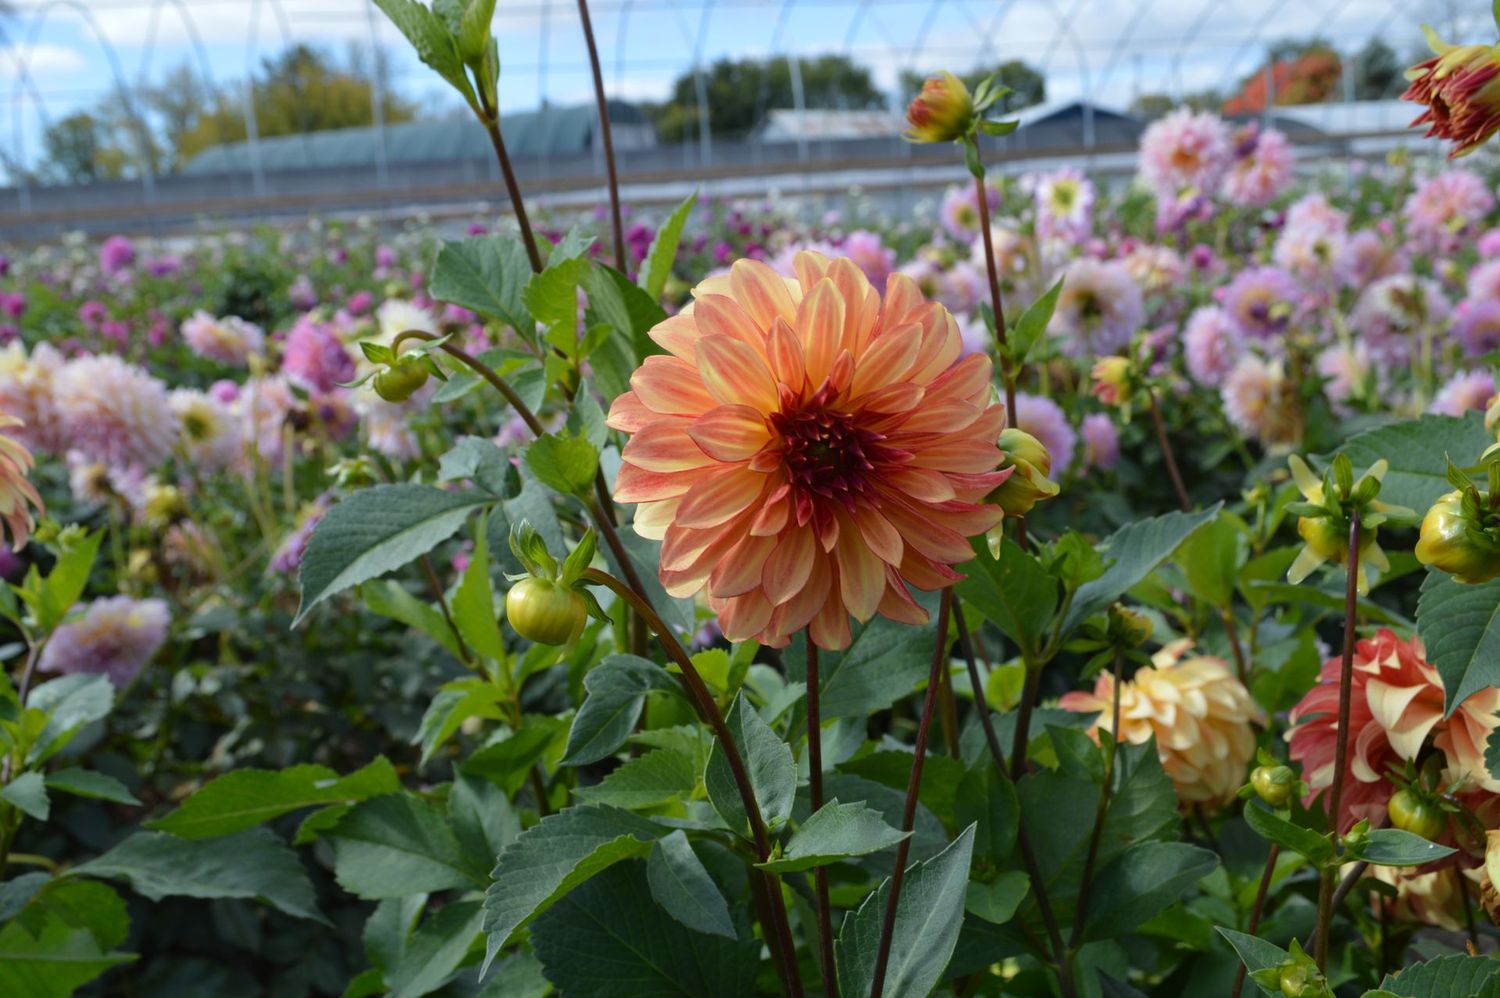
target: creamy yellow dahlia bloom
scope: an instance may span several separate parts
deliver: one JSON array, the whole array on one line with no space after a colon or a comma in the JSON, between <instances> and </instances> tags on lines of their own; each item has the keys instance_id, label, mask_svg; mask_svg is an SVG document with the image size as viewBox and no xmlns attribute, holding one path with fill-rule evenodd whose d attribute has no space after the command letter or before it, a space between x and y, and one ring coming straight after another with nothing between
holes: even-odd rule
<instances>
[{"instance_id":1,"label":"creamy yellow dahlia bloom","mask_svg":"<svg viewBox=\"0 0 1500 998\"><path fill-rule=\"evenodd\" d=\"M796 278L784 278L761 263L745 260L694 288L692 302L649 334L668 353L647 358L609 412L608 426L630 435L615 489L617 501L636 504L635 530L662 541L660 576L669 594L685 598L705 589L725 637L783 646L803 627L823 649L844 648L850 641L849 614L864 622L877 613L914 625L928 618L908 589L937 590L961 578L951 567L972 557L968 539L997 524L1004 513L981 500L1007 478L996 441L1005 421L1004 406L994 402L989 359L981 354L962 357L958 324L944 307L926 300L910 277L892 274L882 297L854 263L805 251L794 258Z\"/></svg>"},{"instance_id":2,"label":"creamy yellow dahlia bloom","mask_svg":"<svg viewBox=\"0 0 1500 998\"><path fill-rule=\"evenodd\" d=\"M1252 725L1265 723L1265 715L1227 663L1215 657L1188 654L1192 643L1185 639L1168 644L1153 657L1151 666L1143 667L1121 686L1119 740L1139 745L1155 737L1160 760L1182 803L1216 809L1233 801L1244 780L1256 746ZM1092 693L1075 690L1060 699L1062 708L1084 713L1100 713L1090 732L1095 738L1112 728L1113 676L1106 672L1099 677Z\"/></svg>"}]
</instances>

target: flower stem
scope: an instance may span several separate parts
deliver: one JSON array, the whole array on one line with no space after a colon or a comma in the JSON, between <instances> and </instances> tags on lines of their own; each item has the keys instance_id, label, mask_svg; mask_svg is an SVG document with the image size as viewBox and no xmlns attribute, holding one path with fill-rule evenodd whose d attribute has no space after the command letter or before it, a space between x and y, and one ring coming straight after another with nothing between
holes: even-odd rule
<instances>
[{"instance_id":1,"label":"flower stem","mask_svg":"<svg viewBox=\"0 0 1500 998\"><path fill-rule=\"evenodd\" d=\"M945 668L948 657L948 627L954 595L950 586L942 591L937 617L933 655L919 723L903 812L901 831L910 833L914 826L916 808L941 672ZM870 993L871 998L883 998L885 981L893 938L900 893L902 889L911 840L909 835L896 846L896 857L879 940Z\"/></svg>"},{"instance_id":2,"label":"flower stem","mask_svg":"<svg viewBox=\"0 0 1500 998\"><path fill-rule=\"evenodd\" d=\"M1016 385L1021 373L1019 369L1013 370L1007 356L1008 336L997 262L994 250L987 194L982 172L975 179L981 233L985 256L992 311L994 315L996 336L1001 352L1001 371L1006 407L1007 426L1017 426ZM1025 516L1016 516L1016 532L1018 545L1024 549L1028 546Z\"/></svg>"},{"instance_id":3,"label":"flower stem","mask_svg":"<svg viewBox=\"0 0 1500 998\"><path fill-rule=\"evenodd\" d=\"M808 763L809 767L809 790L812 810L815 814L824 804L822 747L821 742L820 681L818 650L809 635L805 635L806 653ZM837 998L838 993L835 967L827 872L825 866L814 867L815 901L819 942L819 963L824 995L828 998Z\"/></svg>"},{"instance_id":4,"label":"flower stem","mask_svg":"<svg viewBox=\"0 0 1500 998\"><path fill-rule=\"evenodd\" d=\"M586 0L578 0L578 8L592 75L598 113L600 132L603 148L611 210L612 231L616 269L624 274L627 266L616 164L612 139L612 132L599 57Z\"/></svg>"},{"instance_id":5,"label":"flower stem","mask_svg":"<svg viewBox=\"0 0 1500 998\"><path fill-rule=\"evenodd\" d=\"M1113 690L1110 735L1108 747L1105 751L1103 778L1082 873L1069 946L1068 960L1080 946L1088 907L1089 895L1103 830L1109 809L1119 736L1121 686L1123 679L1124 650L1116 647L1113 666Z\"/></svg>"},{"instance_id":6,"label":"flower stem","mask_svg":"<svg viewBox=\"0 0 1500 998\"><path fill-rule=\"evenodd\" d=\"M418 559L429 587L451 634L453 635L460 660L466 667L473 668L475 664L472 655L453 618L442 586L436 574L428 555L424 553Z\"/></svg>"},{"instance_id":7,"label":"flower stem","mask_svg":"<svg viewBox=\"0 0 1500 998\"><path fill-rule=\"evenodd\" d=\"M479 95L482 122L488 133L498 161L532 269L539 274L544 268L524 204L518 182L512 167L500 128L498 109L491 107L482 91Z\"/></svg>"},{"instance_id":8,"label":"flower stem","mask_svg":"<svg viewBox=\"0 0 1500 998\"><path fill-rule=\"evenodd\" d=\"M1252 907L1246 929L1248 934L1253 936L1257 932L1269 888L1280 853L1280 846L1272 843ZM1231 998L1240 998L1246 975L1246 967L1242 961L1237 970L1235 982L1231 992Z\"/></svg>"},{"instance_id":9,"label":"flower stem","mask_svg":"<svg viewBox=\"0 0 1500 998\"><path fill-rule=\"evenodd\" d=\"M1193 508L1181 476L1163 421L1154 388L1147 386L1146 393L1155 432L1172 485L1180 506L1184 512L1189 512Z\"/></svg>"},{"instance_id":10,"label":"flower stem","mask_svg":"<svg viewBox=\"0 0 1500 998\"><path fill-rule=\"evenodd\" d=\"M1227 640L1236 665L1238 680L1248 687L1249 679L1249 667L1244 650L1239 638L1238 631L1232 608L1226 607L1220 609L1219 614L1226 632Z\"/></svg>"},{"instance_id":11,"label":"flower stem","mask_svg":"<svg viewBox=\"0 0 1500 998\"><path fill-rule=\"evenodd\" d=\"M1072 998L1075 993L1070 962L1066 960L1063 940L1024 822L1019 822L1017 830L1017 841L1037 902L1038 909L1047 930L1059 976L1059 985L1063 998ZM959 635L960 650L965 659L971 687L975 695L975 706L992 760L1002 779L1007 778L1005 759L990 714L973 647L973 641L965 622L960 599L954 599L952 603L953 616Z\"/></svg>"},{"instance_id":12,"label":"flower stem","mask_svg":"<svg viewBox=\"0 0 1500 998\"><path fill-rule=\"evenodd\" d=\"M1340 675L1337 734L1335 745L1335 756L1328 810L1330 826L1335 836L1341 833L1341 810L1349 745L1353 658L1356 635L1359 555L1362 531L1360 516L1357 510L1350 516L1348 543L1344 633ZM1329 932L1334 908L1334 868L1330 866L1322 871L1314 945L1314 957L1320 971L1326 971Z\"/></svg>"},{"instance_id":13,"label":"flower stem","mask_svg":"<svg viewBox=\"0 0 1500 998\"><path fill-rule=\"evenodd\" d=\"M1029 739L1030 722L1039 690L1041 668L1032 666L1028 661L1020 702L1018 706L1009 769L1009 774L1012 781L1019 780L1025 769L1026 755Z\"/></svg>"},{"instance_id":14,"label":"flower stem","mask_svg":"<svg viewBox=\"0 0 1500 998\"><path fill-rule=\"evenodd\" d=\"M680 668L679 681L703 720L711 727L723 750L750 824L754 848L761 863L769 859L771 850L768 832L751 784L743 758L729 731L718 705L684 647L646 599L620 579L598 569L590 568L583 571L582 580L608 588L644 618L668 654ZM766 873L769 904L773 914L773 930L778 938L786 961L781 970L789 994L801 996L802 987L779 880Z\"/></svg>"}]
</instances>

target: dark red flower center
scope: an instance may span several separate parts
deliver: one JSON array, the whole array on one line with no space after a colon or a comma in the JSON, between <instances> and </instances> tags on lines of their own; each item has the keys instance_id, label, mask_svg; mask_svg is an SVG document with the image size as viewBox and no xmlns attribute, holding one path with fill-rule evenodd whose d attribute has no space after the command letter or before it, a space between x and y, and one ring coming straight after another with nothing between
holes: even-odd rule
<instances>
[{"instance_id":1,"label":"dark red flower center","mask_svg":"<svg viewBox=\"0 0 1500 998\"><path fill-rule=\"evenodd\" d=\"M782 462L793 490L799 525L807 523L820 499L836 502L852 511L860 497L878 505L871 474L881 465L900 464L912 455L884 444L885 436L859 424L859 415L830 408L832 389L826 383L822 390L805 399L783 399L782 409L768 417L782 441Z\"/></svg>"}]
</instances>

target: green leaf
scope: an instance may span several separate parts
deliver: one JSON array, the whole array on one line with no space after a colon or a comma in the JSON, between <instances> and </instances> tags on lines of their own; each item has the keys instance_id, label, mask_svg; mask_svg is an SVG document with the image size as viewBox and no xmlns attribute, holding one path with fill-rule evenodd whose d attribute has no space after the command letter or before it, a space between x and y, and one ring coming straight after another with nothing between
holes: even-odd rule
<instances>
[{"instance_id":1,"label":"green leaf","mask_svg":"<svg viewBox=\"0 0 1500 998\"><path fill-rule=\"evenodd\" d=\"M742 692L737 696L726 717L727 727L743 761L752 792L767 827L774 827L790 815L796 788L796 768L790 747L768 726ZM711 750L704 777L708 797L716 810L730 828L742 835L749 833L749 820L723 747L716 740Z\"/></svg>"},{"instance_id":2,"label":"green leaf","mask_svg":"<svg viewBox=\"0 0 1500 998\"><path fill-rule=\"evenodd\" d=\"M21 912L40 891L50 883L52 879L49 874L42 872L34 872L13 876L4 881L0 881L0 923L7 922Z\"/></svg>"},{"instance_id":3,"label":"green leaf","mask_svg":"<svg viewBox=\"0 0 1500 998\"><path fill-rule=\"evenodd\" d=\"M666 313L656 298L630 282L627 276L602 264L596 264L587 276L585 286L589 296L590 314L607 325L614 334L613 341L628 344L630 357L643 357L661 350L649 337L649 330L666 318ZM594 351L603 343L601 339L592 344Z\"/></svg>"},{"instance_id":4,"label":"green leaf","mask_svg":"<svg viewBox=\"0 0 1500 998\"><path fill-rule=\"evenodd\" d=\"M320 520L308 542L298 574L303 594L294 626L319 602L338 592L399 567L424 554L456 532L475 508L493 503L495 497L482 493L453 492L425 485L404 483L376 486L360 491L333 506Z\"/></svg>"},{"instance_id":5,"label":"green leaf","mask_svg":"<svg viewBox=\"0 0 1500 998\"><path fill-rule=\"evenodd\" d=\"M374 0L380 8L411 43L422 62L434 70L460 92L471 106L477 106L475 96L464 72L456 41L442 19L414 0Z\"/></svg>"},{"instance_id":6,"label":"green leaf","mask_svg":"<svg viewBox=\"0 0 1500 998\"><path fill-rule=\"evenodd\" d=\"M955 948L963 920L974 832L971 824L948 847L929 860L908 868L897 905L883 996L891 998L929 994L937 984ZM867 995L872 991L874 966L891 883L889 877L876 891L867 896L859 908L845 917L835 943L840 991L848 995Z\"/></svg>"},{"instance_id":7,"label":"green leaf","mask_svg":"<svg viewBox=\"0 0 1500 998\"><path fill-rule=\"evenodd\" d=\"M137 959L131 954L106 952L88 930L71 926L55 913L44 913L34 920L40 924L28 927L19 918L0 927L0 994L22 998L65 998L114 967Z\"/></svg>"},{"instance_id":8,"label":"green leaf","mask_svg":"<svg viewBox=\"0 0 1500 998\"><path fill-rule=\"evenodd\" d=\"M435 754L469 718L482 718L492 720L506 720L506 713L503 705L507 694L492 682L477 678L467 678L447 684L438 691L424 713L413 741L421 746L422 753L419 765L425 767Z\"/></svg>"},{"instance_id":9,"label":"green leaf","mask_svg":"<svg viewBox=\"0 0 1500 998\"><path fill-rule=\"evenodd\" d=\"M50 805L43 776L37 772L26 772L19 775L0 788L0 799L16 807L28 816L45 822L50 813Z\"/></svg>"},{"instance_id":10,"label":"green leaf","mask_svg":"<svg viewBox=\"0 0 1500 998\"><path fill-rule=\"evenodd\" d=\"M954 799L954 824L961 828L972 823L976 825L975 852L977 856L986 857L998 864L1003 864L1011 857L1017 838L1020 805L1015 785L991 763L986 754L978 763L964 774Z\"/></svg>"},{"instance_id":11,"label":"green leaf","mask_svg":"<svg viewBox=\"0 0 1500 998\"><path fill-rule=\"evenodd\" d=\"M1217 930L1234 948L1249 972L1253 973L1257 971L1280 966L1293 959L1289 952L1259 938L1216 925ZM1255 982L1262 992L1275 998L1281 998L1279 989L1274 991Z\"/></svg>"},{"instance_id":12,"label":"green leaf","mask_svg":"<svg viewBox=\"0 0 1500 998\"><path fill-rule=\"evenodd\" d=\"M693 191L668 217L659 228L638 274L638 284L653 300L660 299L671 271L684 228L696 203L697 191Z\"/></svg>"},{"instance_id":13,"label":"green leaf","mask_svg":"<svg viewBox=\"0 0 1500 998\"><path fill-rule=\"evenodd\" d=\"M490 570L487 534L487 513L481 513L474 528L474 547L470 555L470 561L452 601L452 609L455 625L470 648L487 658L499 662L507 657L496 613Z\"/></svg>"},{"instance_id":14,"label":"green leaf","mask_svg":"<svg viewBox=\"0 0 1500 998\"><path fill-rule=\"evenodd\" d=\"M1222 515L1193 533L1178 549L1176 559L1182 566L1186 574L1189 586L1194 595L1216 608L1230 608L1236 589L1241 534L1237 523L1227 515Z\"/></svg>"},{"instance_id":15,"label":"green leaf","mask_svg":"<svg viewBox=\"0 0 1500 998\"><path fill-rule=\"evenodd\" d=\"M1084 940L1106 939L1126 934L1136 926L1147 921L1178 901L1189 889L1218 868L1219 857L1211 851L1183 843L1163 842L1145 842L1127 851L1099 871L1090 890L1090 903L1084 928Z\"/></svg>"},{"instance_id":16,"label":"green leaf","mask_svg":"<svg viewBox=\"0 0 1500 998\"><path fill-rule=\"evenodd\" d=\"M1128 524L1100 544L1101 553L1112 561L1101 576L1080 586L1064 623L1063 634L1069 633L1082 621L1104 609L1147 576L1199 527L1217 517L1223 503L1217 503L1210 508L1194 513L1175 512Z\"/></svg>"},{"instance_id":17,"label":"green leaf","mask_svg":"<svg viewBox=\"0 0 1500 998\"><path fill-rule=\"evenodd\" d=\"M692 848L683 830L679 829L658 840L651 849L647 864L647 877L652 898L676 921L695 931L736 939L737 933L725 898Z\"/></svg>"},{"instance_id":18,"label":"green leaf","mask_svg":"<svg viewBox=\"0 0 1500 998\"><path fill-rule=\"evenodd\" d=\"M885 709L907 695L924 680L929 670L935 631L935 623L918 626L898 623L879 615L863 625L857 625L849 646L841 652L825 654L821 662L822 687L821 707L824 720L846 717L864 717L871 712ZM788 676L805 676L805 649L802 642L796 642L782 653ZM918 594L918 600L931 613L937 604L930 594Z\"/></svg>"},{"instance_id":19,"label":"green leaf","mask_svg":"<svg viewBox=\"0 0 1500 998\"><path fill-rule=\"evenodd\" d=\"M1393 974L1387 974L1382 984L1383 989L1403 998L1436 998L1440 996L1492 996L1495 979L1500 975L1500 962L1492 958L1457 954L1442 956L1410 966ZM1491 986L1482 992L1481 986Z\"/></svg>"},{"instance_id":20,"label":"green leaf","mask_svg":"<svg viewBox=\"0 0 1500 998\"><path fill-rule=\"evenodd\" d=\"M257 898L294 917L326 921L317 910L313 889L297 856L275 835L264 829L256 829L216 840L186 840L161 832L137 832L101 856L72 869L72 874L128 881L137 892L154 902L168 896L204 898Z\"/></svg>"},{"instance_id":21,"label":"green leaf","mask_svg":"<svg viewBox=\"0 0 1500 998\"><path fill-rule=\"evenodd\" d=\"M46 760L66 746L82 727L106 717L112 708L114 700L113 686L106 676L94 674L74 674L59 677L33 688L27 703L27 711L38 710L48 715L42 732L33 743L26 759L33 765Z\"/></svg>"},{"instance_id":22,"label":"green leaf","mask_svg":"<svg viewBox=\"0 0 1500 998\"><path fill-rule=\"evenodd\" d=\"M1007 538L1003 540L1000 559L991 557L986 540L981 537L974 544L975 557L971 564L979 571L969 571L956 587L958 595L1015 642L1027 659L1035 658L1058 606L1058 585L1036 558Z\"/></svg>"},{"instance_id":23,"label":"green leaf","mask_svg":"<svg viewBox=\"0 0 1500 998\"><path fill-rule=\"evenodd\" d=\"M92 570L105 531L97 530L88 534L80 541L63 550L41 588L41 597L35 609L39 628L44 633L49 633L60 624L82 595Z\"/></svg>"},{"instance_id":24,"label":"green leaf","mask_svg":"<svg viewBox=\"0 0 1500 998\"><path fill-rule=\"evenodd\" d=\"M599 459L598 449L585 439L562 434L548 434L533 442L526 450L525 461L539 482L560 493L567 495L582 495L592 488Z\"/></svg>"},{"instance_id":25,"label":"green leaf","mask_svg":"<svg viewBox=\"0 0 1500 998\"><path fill-rule=\"evenodd\" d=\"M456 659L461 659L455 633L438 609L414 596L397 580L364 583L360 589L361 598L370 611L401 623L432 638Z\"/></svg>"},{"instance_id":26,"label":"green leaf","mask_svg":"<svg viewBox=\"0 0 1500 998\"><path fill-rule=\"evenodd\" d=\"M1488 687L1500 685L1500 579L1472 585L1460 583L1446 573L1431 568L1422 585L1417 610L1417 631L1425 646L1428 660L1441 676L1446 696L1446 713L1450 714L1472 694Z\"/></svg>"},{"instance_id":27,"label":"green leaf","mask_svg":"<svg viewBox=\"0 0 1500 998\"><path fill-rule=\"evenodd\" d=\"M1029 877L1024 872L1012 870L1001 873L994 882L987 884L972 880L967 887L965 899L965 911L993 924L1003 925L1011 919L1029 891Z\"/></svg>"},{"instance_id":28,"label":"green leaf","mask_svg":"<svg viewBox=\"0 0 1500 998\"><path fill-rule=\"evenodd\" d=\"M300 765L279 771L252 769L231 771L209 782L166 817L146 822L144 826L187 839L205 839L232 835L303 808L352 803L383 794L399 792L400 782L392 765L382 756L375 761L342 779L331 769L317 765Z\"/></svg>"},{"instance_id":29,"label":"green leaf","mask_svg":"<svg viewBox=\"0 0 1500 998\"><path fill-rule=\"evenodd\" d=\"M471 436L459 438L454 446L439 458L438 480L444 482L468 479L495 495L505 495L507 491L506 477L510 467L505 454L492 440Z\"/></svg>"},{"instance_id":30,"label":"green leaf","mask_svg":"<svg viewBox=\"0 0 1500 998\"><path fill-rule=\"evenodd\" d=\"M1418 866L1450 856L1457 850L1431 842L1410 832L1393 828L1371 830L1362 844L1351 844L1348 851L1353 858L1374 864L1389 866Z\"/></svg>"},{"instance_id":31,"label":"green leaf","mask_svg":"<svg viewBox=\"0 0 1500 998\"><path fill-rule=\"evenodd\" d=\"M1252 800L1244 809L1244 820L1257 834L1271 842L1297 852L1316 864L1321 864L1332 857L1334 849L1333 844L1327 836L1294 824Z\"/></svg>"},{"instance_id":32,"label":"green leaf","mask_svg":"<svg viewBox=\"0 0 1500 998\"><path fill-rule=\"evenodd\" d=\"M131 794L126 786L115 778L99 772L74 767L56 771L46 776L46 787L85 798L100 799L138 807L141 802Z\"/></svg>"},{"instance_id":33,"label":"green leaf","mask_svg":"<svg viewBox=\"0 0 1500 998\"><path fill-rule=\"evenodd\" d=\"M487 235L445 242L436 257L428 290L434 299L454 304L509 325L525 339L535 339L535 324L524 305L522 292L532 275L527 251L517 237L506 235Z\"/></svg>"},{"instance_id":34,"label":"green leaf","mask_svg":"<svg viewBox=\"0 0 1500 998\"><path fill-rule=\"evenodd\" d=\"M687 798L696 790L704 764L681 752L667 749L660 749L629 760L611 772L598 785L577 788L573 793L582 800L633 810L655 807L677 797Z\"/></svg>"},{"instance_id":35,"label":"green leaf","mask_svg":"<svg viewBox=\"0 0 1500 998\"><path fill-rule=\"evenodd\" d=\"M796 872L830 864L846 858L867 855L892 847L911 835L886 825L882 815L862 802L842 804L834 798L809 817L789 839L779 859L756 865L777 873Z\"/></svg>"},{"instance_id":36,"label":"green leaf","mask_svg":"<svg viewBox=\"0 0 1500 998\"><path fill-rule=\"evenodd\" d=\"M546 818L520 835L499 857L485 896L483 930L487 936L486 969L515 931L530 922L586 880L615 863L647 854L651 844L668 830L622 809L586 804L565 809Z\"/></svg>"},{"instance_id":37,"label":"green leaf","mask_svg":"<svg viewBox=\"0 0 1500 998\"><path fill-rule=\"evenodd\" d=\"M446 905L430 915L407 941L400 959L384 973L392 998L420 998L438 989L457 971L480 932L482 917L481 903L477 901L459 901Z\"/></svg>"},{"instance_id":38,"label":"green leaf","mask_svg":"<svg viewBox=\"0 0 1500 998\"><path fill-rule=\"evenodd\" d=\"M470 0L462 16L458 33L459 51L461 58L467 63L475 63L483 58L490 39L490 30L497 0Z\"/></svg>"},{"instance_id":39,"label":"green leaf","mask_svg":"<svg viewBox=\"0 0 1500 998\"><path fill-rule=\"evenodd\" d=\"M501 852L514 841L521 831L520 817L499 787L488 781L459 771L455 776L449 799L449 812L455 834L465 855L472 860L482 860L481 867L486 870L492 868Z\"/></svg>"},{"instance_id":40,"label":"green leaf","mask_svg":"<svg viewBox=\"0 0 1500 998\"><path fill-rule=\"evenodd\" d=\"M561 994L594 998L641 998L677 996L699 998L750 998L759 993L756 984L760 943L751 936L734 940L691 930L672 918L653 902L642 863L625 863L597 875L538 919L532 928L532 945L550 980Z\"/></svg>"},{"instance_id":41,"label":"green leaf","mask_svg":"<svg viewBox=\"0 0 1500 998\"><path fill-rule=\"evenodd\" d=\"M1470 466L1494 441L1493 435L1485 431L1482 413L1472 412L1465 416L1424 415L1417 419L1390 425L1359 434L1349 439L1339 451L1349 457L1356 468L1366 468L1378 460L1388 460L1389 468L1383 479L1379 497L1382 502L1408 507L1421 514L1440 496L1453 489L1447 478L1447 459L1450 455L1459 465Z\"/></svg>"},{"instance_id":42,"label":"green leaf","mask_svg":"<svg viewBox=\"0 0 1500 998\"><path fill-rule=\"evenodd\" d=\"M125 901L112 887L99 882L60 876L50 881L32 900L19 918L34 929L42 919L57 917L72 928L85 930L92 936L101 950L110 950L124 943L129 934L130 918Z\"/></svg>"},{"instance_id":43,"label":"green leaf","mask_svg":"<svg viewBox=\"0 0 1500 998\"><path fill-rule=\"evenodd\" d=\"M543 272L531 275L522 294L523 301L536 321L548 326L561 325L571 329L576 325L578 310L577 289L590 268L590 261L572 257L551 262Z\"/></svg>"},{"instance_id":44,"label":"green leaf","mask_svg":"<svg viewBox=\"0 0 1500 998\"><path fill-rule=\"evenodd\" d=\"M404 953L411 933L426 906L427 894L418 894L396 899L388 899L378 902L366 920L362 932L363 949L374 968L382 972L388 971L398 963Z\"/></svg>"},{"instance_id":45,"label":"green leaf","mask_svg":"<svg viewBox=\"0 0 1500 998\"><path fill-rule=\"evenodd\" d=\"M575 766L593 763L610 755L621 746L639 719L646 695L653 691L677 690L677 684L660 665L636 655L609 655L584 678L585 698L573 720L562 764Z\"/></svg>"},{"instance_id":46,"label":"green leaf","mask_svg":"<svg viewBox=\"0 0 1500 998\"><path fill-rule=\"evenodd\" d=\"M1059 278L1048 291L1030 305L1016 322L1008 337L1011 349L1016 362L1024 361L1034 346L1045 333L1053 315L1063 284L1063 279Z\"/></svg>"},{"instance_id":47,"label":"green leaf","mask_svg":"<svg viewBox=\"0 0 1500 998\"><path fill-rule=\"evenodd\" d=\"M484 871L466 860L455 833L438 810L413 795L403 793L380 796L363 802L350 809L323 837L333 845L335 857L335 875L340 887L364 899L392 898L422 892L481 887L485 884Z\"/></svg>"},{"instance_id":48,"label":"green leaf","mask_svg":"<svg viewBox=\"0 0 1500 998\"><path fill-rule=\"evenodd\" d=\"M513 795L526 780L530 767L550 750L563 733L565 719L542 715L524 715L521 728L473 753L463 762L466 772L491 780Z\"/></svg>"}]
</instances>

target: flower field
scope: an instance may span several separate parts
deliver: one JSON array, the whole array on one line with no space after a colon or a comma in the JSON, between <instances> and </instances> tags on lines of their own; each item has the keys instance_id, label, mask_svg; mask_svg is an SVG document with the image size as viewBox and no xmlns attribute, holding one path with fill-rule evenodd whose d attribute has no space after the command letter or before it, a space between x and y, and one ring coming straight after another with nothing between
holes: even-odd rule
<instances>
[{"instance_id":1,"label":"flower field","mask_svg":"<svg viewBox=\"0 0 1500 998\"><path fill-rule=\"evenodd\" d=\"M1500 820L1500 402L1500 176L1493 154L1300 165L1280 131L1177 110L1147 129L1133 178L986 172L981 137L1007 128L985 112L999 94L934 77L909 112L912 141L957 142L974 176L905 218L858 201L819 217L796 203L699 200L583 218L515 209L447 239L428 223L325 222L159 241L121 236L5 249L0 258L0 657L0 994L659 995L1461 995L1495 990ZM394 5L447 41L419 50L497 135L490 50L419 5Z\"/></svg>"}]
</instances>

